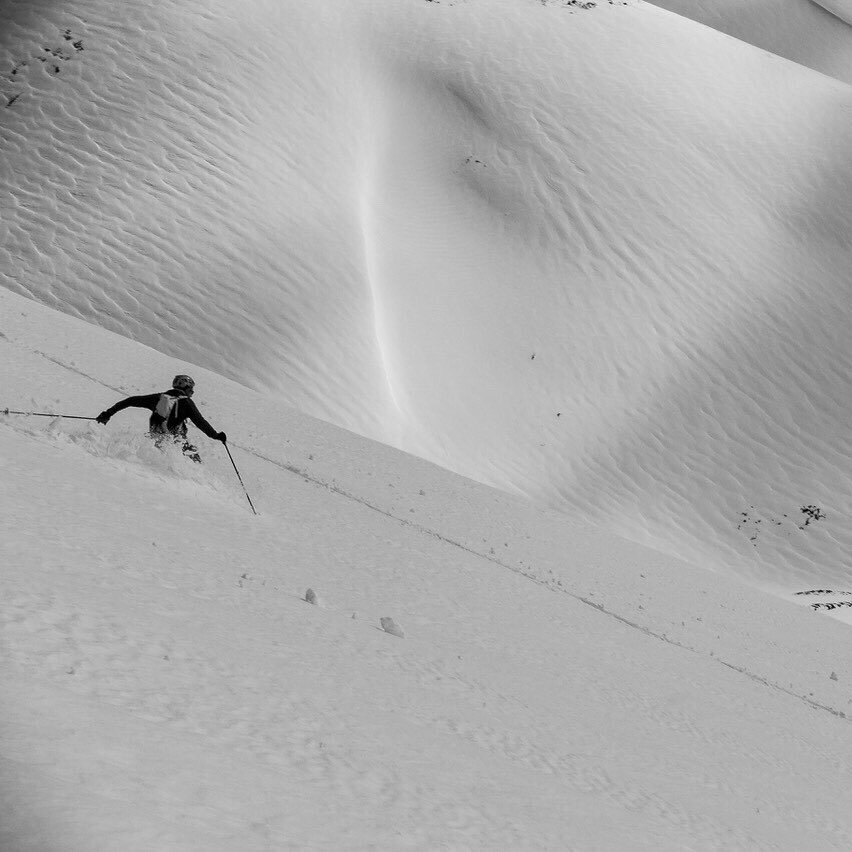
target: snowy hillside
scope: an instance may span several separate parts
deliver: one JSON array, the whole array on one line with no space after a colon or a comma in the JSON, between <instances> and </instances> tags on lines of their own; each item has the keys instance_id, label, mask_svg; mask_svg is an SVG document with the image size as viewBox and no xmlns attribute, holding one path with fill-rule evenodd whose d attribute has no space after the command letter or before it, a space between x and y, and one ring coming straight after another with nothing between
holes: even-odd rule
<instances>
[{"instance_id":1,"label":"snowy hillside","mask_svg":"<svg viewBox=\"0 0 852 852\"><path fill-rule=\"evenodd\" d=\"M102 0L39 0L4 4L0 34L3 215L0 224L0 285L220 374L301 410L632 538L788 595L809 586L846 588L852 535L852 462L846 432L852 418L848 224L852 215L852 88L668 11L633 0L590 5L534 0L361 0L320 5L299 0L130 4L120 10ZM803 0L775 17L817 56L830 32L847 40L846 24ZM795 25L803 9L822 16L820 28ZM821 519L805 528L807 506Z\"/></svg>"},{"instance_id":2,"label":"snowy hillside","mask_svg":"<svg viewBox=\"0 0 852 852\"><path fill-rule=\"evenodd\" d=\"M847 0L814 0L815 3L829 12L848 25L852 26L852 4Z\"/></svg>"},{"instance_id":3,"label":"snowy hillside","mask_svg":"<svg viewBox=\"0 0 852 852\"><path fill-rule=\"evenodd\" d=\"M734 0L653 0L655 5L700 22L719 31L848 83L852 82L852 4L845 0Z\"/></svg>"},{"instance_id":4,"label":"snowy hillside","mask_svg":"<svg viewBox=\"0 0 852 852\"><path fill-rule=\"evenodd\" d=\"M98 850L462 849L849 849L852 835L848 797L852 635L845 625L543 510L399 452L294 412L255 391L0 290L0 348L5 366L4 393L35 409L90 416L125 393L155 389L176 370L192 370L199 404L213 424L230 432L232 452L260 514L253 517L220 445L200 439L204 466L154 450L144 435L144 412L122 412L109 425L0 415L5 531L0 590L0 768L0 847L6 852L91 852ZM401 639L380 629L383 616L400 625ZM318 595L316 606L303 601L308 587Z\"/></svg>"},{"instance_id":5,"label":"snowy hillside","mask_svg":"<svg viewBox=\"0 0 852 852\"><path fill-rule=\"evenodd\" d=\"M141 411L122 412L107 425L0 413L3 530L0 581L0 851L43 852L326 849L850 849L850 748L852 608L852 417L849 271L852 260L852 67L848 3L511 0L263 0L114 4L99 0L11 0L0 5L0 408L92 416L127 394L162 390L177 371L197 378L199 407L228 441L259 516L254 516L223 447L200 437L203 467L150 445Z\"/></svg>"}]
</instances>

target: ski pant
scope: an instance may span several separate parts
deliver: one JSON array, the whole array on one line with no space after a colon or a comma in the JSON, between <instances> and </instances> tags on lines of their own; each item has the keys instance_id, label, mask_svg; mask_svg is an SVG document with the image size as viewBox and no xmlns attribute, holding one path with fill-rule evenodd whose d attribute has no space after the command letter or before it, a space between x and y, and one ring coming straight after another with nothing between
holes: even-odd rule
<instances>
[{"instance_id":1,"label":"ski pant","mask_svg":"<svg viewBox=\"0 0 852 852\"><path fill-rule=\"evenodd\" d=\"M181 435L177 433L159 432L150 432L148 433L158 448L162 449L166 441L171 442L181 447L182 453L196 463L201 463L202 460L196 446L190 443L185 435Z\"/></svg>"}]
</instances>

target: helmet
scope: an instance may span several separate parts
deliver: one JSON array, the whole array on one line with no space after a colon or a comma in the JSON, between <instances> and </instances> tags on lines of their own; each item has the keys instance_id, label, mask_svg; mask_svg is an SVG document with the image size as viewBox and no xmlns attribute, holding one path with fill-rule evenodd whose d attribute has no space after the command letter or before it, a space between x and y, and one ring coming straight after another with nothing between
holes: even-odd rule
<instances>
[{"instance_id":1,"label":"helmet","mask_svg":"<svg viewBox=\"0 0 852 852\"><path fill-rule=\"evenodd\" d=\"M181 374L174 377L172 384L172 388L176 389L191 392L194 390L194 381L190 376Z\"/></svg>"}]
</instances>

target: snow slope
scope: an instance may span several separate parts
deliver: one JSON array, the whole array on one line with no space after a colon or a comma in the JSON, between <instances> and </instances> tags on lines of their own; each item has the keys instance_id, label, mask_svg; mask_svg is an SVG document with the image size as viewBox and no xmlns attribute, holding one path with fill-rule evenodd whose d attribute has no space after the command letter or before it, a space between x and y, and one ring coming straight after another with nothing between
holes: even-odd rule
<instances>
[{"instance_id":1,"label":"snow slope","mask_svg":"<svg viewBox=\"0 0 852 852\"><path fill-rule=\"evenodd\" d=\"M852 504L849 302L852 97L849 86L646 3L600 3L591 9L540 0L362 0L325 5L293 1L138 3L117 13L102 0L39 0L4 3L0 42L7 106L0 111L3 201L0 280L4 287L275 397L299 409L667 552L741 577L784 595L813 588L849 589Z\"/></svg>"},{"instance_id":2,"label":"snow slope","mask_svg":"<svg viewBox=\"0 0 852 852\"><path fill-rule=\"evenodd\" d=\"M1 290L0 331L5 393L43 410L85 415L132 391L149 390L180 369L197 375L199 404L215 425L230 432L232 452L261 515L252 516L220 446L203 441L204 467L153 450L144 435L144 412L125 411L103 427L76 421L0 416L5 532L0 582L0 814L0 849L18 851L416 848L545 849L848 849L852 838L848 798L851 634L845 626L710 572L702 571L288 409L272 398ZM406 634L401 640L378 628L381 616L394 617ZM301 600L309 586L319 594L317 607Z\"/></svg>"},{"instance_id":3,"label":"snow slope","mask_svg":"<svg viewBox=\"0 0 852 852\"><path fill-rule=\"evenodd\" d=\"M845 0L736 0L653 0L655 5L692 19L715 29L847 83L852 83L852 30L848 25L852 20L852 6Z\"/></svg>"},{"instance_id":4,"label":"snow slope","mask_svg":"<svg viewBox=\"0 0 852 852\"><path fill-rule=\"evenodd\" d=\"M814 0L817 4L831 13L848 25L852 25L852 4L847 0Z\"/></svg>"}]
</instances>

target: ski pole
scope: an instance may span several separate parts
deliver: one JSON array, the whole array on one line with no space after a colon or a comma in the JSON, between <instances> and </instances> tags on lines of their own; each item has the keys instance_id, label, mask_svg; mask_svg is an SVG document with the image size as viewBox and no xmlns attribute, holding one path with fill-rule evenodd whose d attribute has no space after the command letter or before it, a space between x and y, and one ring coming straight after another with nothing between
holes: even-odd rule
<instances>
[{"instance_id":1,"label":"ski pole","mask_svg":"<svg viewBox=\"0 0 852 852\"><path fill-rule=\"evenodd\" d=\"M229 448L226 442L223 443L233 466L236 474L244 491L246 497L253 513L257 516L257 513L249 496L246 488L232 456Z\"/></svg>"},{"instance_id":2,"label":"ski pole","mask_svg":"<svg viewBox=\"0 0 852 852\"><path fill-rule=\"evenodd\" d=\"M36 416L71 419L90 420L96 420L97 417L71 415L22 411L11 410L8 408L0 410L0 413L6 415L15 415Z\"/></svg>"}]
</instances>

